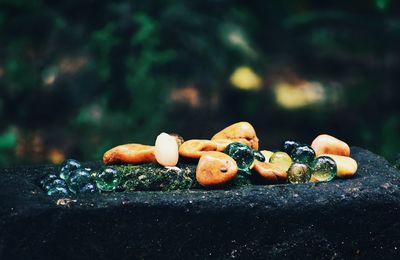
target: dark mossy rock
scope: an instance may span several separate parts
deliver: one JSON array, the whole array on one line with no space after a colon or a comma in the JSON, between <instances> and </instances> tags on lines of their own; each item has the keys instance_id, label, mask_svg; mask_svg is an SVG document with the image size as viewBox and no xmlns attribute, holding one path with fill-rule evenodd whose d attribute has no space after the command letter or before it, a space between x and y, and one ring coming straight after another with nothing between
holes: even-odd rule
<instances>
[{"instance_id":1,"label":"dark mossy rock","mask_svg":"<svg viewBox=\"0 0 400 260\"><path fill-rule=\"evenodd\" d=\"M248 259L283 258L328 259L357 258L380 259L385 258L400 259L400 172L381 157L359 148L354 148L351 155L359 162L359 170L355 178L343 180L337 179L328 183L286 184L263 186L246 185L240 188L215 190L145 191L81 195L75 195L65 199L47 196L35 181L41 176L55 171L55 167L17 168L0 170L0 259L188 259L231 258Z\"/></svg>"}]
</instances>

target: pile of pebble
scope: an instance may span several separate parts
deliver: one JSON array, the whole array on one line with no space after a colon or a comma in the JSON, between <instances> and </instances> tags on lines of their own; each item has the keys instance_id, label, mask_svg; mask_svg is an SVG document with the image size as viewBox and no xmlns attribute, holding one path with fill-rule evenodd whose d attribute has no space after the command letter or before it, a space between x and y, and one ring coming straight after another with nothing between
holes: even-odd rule
<instances>
[{"instance_id":1,"label":"pile of pebble","mask_svg":"<svg viewBox=\"0 0 400 260\"><path fill-rule=\"evenodd\" d=\"M238 176L254 183L272 184L277 183L289 183L296 184L310 182L325 182L330 181L336 177L340 178L353 176L357 170L357 162L350 157L350 147L344 142L332 136L324 134L315 138L311 145L302 144L295 141L285 141L279 151L273 152L266 150L259 150L259 141L252 125L247 122L240 122L229 126L217 133L210 139L192 139L185 142L181 136L162 133L157 137L154 146L139 144L126 144L115 147L105 152L103 159L104 165L123 164L143 164L154 163L166 168L180 170L177 166L179 160L189 160L196 165L195 177L198 184L204 187L222 185L233 181ZM81 166L77 160L68 160L62 164L58 173L47 176L40 182L48 194L91 193L101 191L114 191L121 183L122 173L111 167L105 167L99 171L95 172Z\"/></svg>"}]
</instances>

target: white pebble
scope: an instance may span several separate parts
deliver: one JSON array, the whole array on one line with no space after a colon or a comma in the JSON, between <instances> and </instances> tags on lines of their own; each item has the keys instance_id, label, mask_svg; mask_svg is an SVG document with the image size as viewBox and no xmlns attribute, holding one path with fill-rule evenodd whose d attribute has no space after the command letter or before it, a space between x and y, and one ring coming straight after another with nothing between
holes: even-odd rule
<instances>
[{"instance_id":1,"label":"white pebble","mask_svg":"<svg viewBox=\"0 0 400 260\"><path fill-rule=\"evenodd\" d=\"M177 163L179 158L178 145L175 138L165 133L161 133L157 138L155 144L155 157L158 163L164 166L176 166Z\"/></svg>"}]
</instances>

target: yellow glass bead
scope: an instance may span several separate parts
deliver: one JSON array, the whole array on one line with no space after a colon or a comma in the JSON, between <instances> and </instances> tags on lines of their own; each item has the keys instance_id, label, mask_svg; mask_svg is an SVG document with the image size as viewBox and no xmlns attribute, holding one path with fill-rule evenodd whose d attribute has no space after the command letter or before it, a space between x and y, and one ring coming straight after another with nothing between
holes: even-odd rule
<instances>
[{"instance_id":1,"label":"yellow glass bead","mask_svg":"<svg viewBox=\"0 0 400 260\"><path fill-rule=\"evenodd\" d=\"M290 167L292 164L293 163L291 158L287 153L283 152L275 152L270 158L269 162L272 164L273 164L279 168L283 171L287 172Z\"/></svg>"}]
</instances>

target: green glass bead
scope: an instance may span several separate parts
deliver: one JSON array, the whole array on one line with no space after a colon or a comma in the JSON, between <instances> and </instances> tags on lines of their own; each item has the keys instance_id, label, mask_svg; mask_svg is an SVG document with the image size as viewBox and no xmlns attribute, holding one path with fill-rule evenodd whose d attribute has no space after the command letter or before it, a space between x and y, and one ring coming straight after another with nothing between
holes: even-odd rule
<instances>
[{"instance_id":1,"label":"green glass bead","mask_svg":"<svg viewBox=\"0 0 400 260\"><path fill-rule=\"evenodd\" d=\"M286 172L288 171L288 170L292 164L292 160L291 158L287 153L283 152L275 152L270 158L269 162L272 164L273 164L282 170Z\"/></svg>"},{"instance_id":2,"label":"green glass bead","mask_svg":"<svg viewBox=\"0 0 400 260\"><path fill-rule=\"evenodd\" d=\"M297 163L309 164L313 161L315 157L315 153L313 149L309 146L307 145L303 145L296 148L292 151L291 156L292 160Z\"/></svg>"},{"instance_id":3,"label":"green glass bead","mask_svg":"<svg viewBox=\"0 0 400 260\"><path fill-rule=\"evenodd\" d=\"M265 157L261 152L257 150L253 150L254 155L254 159L255 159L261 162L265 162L266 158Z\"/></svg>"},{"instance_id":4,"label":"green glass bead","mask_svg":"<svg viewBox=\"0 0 400 260\"><path fill-rule=\"evenodd\" d=\"M78 169L70 173L68 180L66 180L68 187L71 192L76 193L84 186L92 181L90 173L86 170L82 169Z\"/></svg>"},{"instance_id":5,"label":"green glass bead","mask_svg":"<svg viewBox=\"0 0 400 260\"><path fill-rule=\"evenodd\" d=\"M286 154L291 154L293 150L299 147L301 145L298 142L290 140L285 141L282 145L282 151L288 153Z\"/></svg>"},{"instance_id":6,"label":"green glass bead","mask_svg":"<svg viewBox=\"0 0 400 260\"><path fill-rule=\"evenodd\" d=\"M224 152L234 159L236 162L239 170L246 172L250 172L250 167L252 164L254 160L254 154L253 149L252 149L246 145L243 144L238 142L234 142L234 143L229 144L226 148Z\"/></svg>"},{"instance_id":7,"label":"green glass bead","mask_svg":"<svg viewBox=\"0 0 400 260\"><path fill-rule=\"evenodd\" d=\"M117 170L110 168L104 168L100 173L96 175L96 180L95 178L97 188L103 191L111 191L115 190L120 183L121 181L121 175Z\"/></svg>"},{"instance_id":8,"label":"green glass bead","mask_svg":"<svg viewBox=\"0 0 400 260\"><path fill-rule=\"evenodd\" d=\"M68 179L70 174L74 171L81 168L81 164L76 160L72 159L67 159L69 160L64 161L60 169L60 178L66 180Z\"/></svg>"},{"instance_id":9,"label":"green glass bead","mask_svg":"<svg viewBox=\"0 0 400 260\"><path fill-rule=\"evenodd\" d=\"M54 187L52 188L47 191L47 195L51 196L54 195L68 195L69 193L67 189L68 188L62 187Z\"/></svg>"},{"instance_id":10,"label":"green glass bead","mask_svg":"<svg viewBox=\"0 0 400 260\"><path fill-rule=\"evenodd\" d=\"M311 171L309 166L305 164L295 163L293 163L289 169L287 173L288 175L288 181L293 184L305 183L309 181L311 177Z\"/></svg>"},{"instance_id":11,"label":"green glass bead","mask_svg":"<svg viewBox=\"0 0 400 260\"><path fill-rule=\"evenodd\" d=\"M314 179L317 181L330 181L336 176L337 170L337 166L335 162L332 158L326 156L323 156L316 158L313 162L311 166L313 180Z\"/></svg>"}]
</instances>

